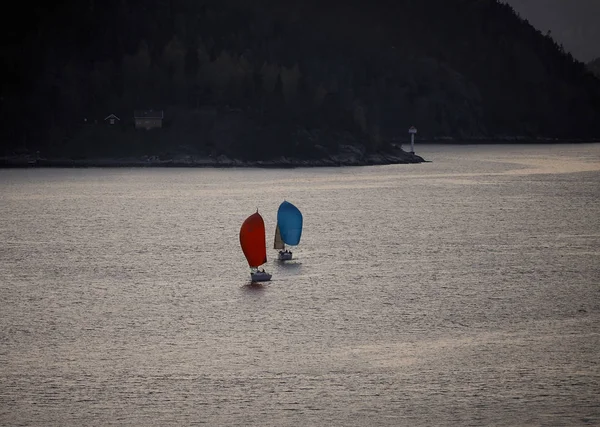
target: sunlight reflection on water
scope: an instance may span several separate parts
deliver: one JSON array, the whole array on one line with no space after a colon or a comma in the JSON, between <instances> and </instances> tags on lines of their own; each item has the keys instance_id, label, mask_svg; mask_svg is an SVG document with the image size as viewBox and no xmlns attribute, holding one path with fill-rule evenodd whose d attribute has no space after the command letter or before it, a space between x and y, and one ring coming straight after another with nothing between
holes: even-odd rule
<instances>
[{"instance_id":1,"label":"sunlight reflection on water","mask_svg":"<svg viewBox=\"0 0 600 427\"><path fill-rule=\"evenodd\" d=\"M295 426L300 425L454 426L459 425L574 425L600 423L597 350L600 346L599 235L597 231L600 208L600 144L563 146L417 146L417 151L432 163L355 168L273 169L56 169L0 170L0 374L0 424L5 425L223 425ZM250 287L248 268L238 244L240 223L258 208L266 221L270 282ZM279 263L271 247L277 206L285 198L303 210L305 229L292 263Z\"/></svg>"}]
</instances>

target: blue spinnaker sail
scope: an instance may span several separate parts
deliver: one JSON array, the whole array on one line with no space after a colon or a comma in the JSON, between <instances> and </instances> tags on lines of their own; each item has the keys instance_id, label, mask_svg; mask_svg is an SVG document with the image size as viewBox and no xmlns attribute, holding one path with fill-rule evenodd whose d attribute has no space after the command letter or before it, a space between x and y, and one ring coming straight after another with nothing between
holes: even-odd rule
<instances>
[{"instance_id":1,"label":"blue spinnaker sail","mask_svg":"<svg viewBox=\"0 0 600 427\"><path fill-rule=\"evenodd\" d=\"M277 215L277 222L283 242L288 245L298 245L302 234L303 218L299 208L284 200L279 207Z\"/></svg>"}]
</instances>

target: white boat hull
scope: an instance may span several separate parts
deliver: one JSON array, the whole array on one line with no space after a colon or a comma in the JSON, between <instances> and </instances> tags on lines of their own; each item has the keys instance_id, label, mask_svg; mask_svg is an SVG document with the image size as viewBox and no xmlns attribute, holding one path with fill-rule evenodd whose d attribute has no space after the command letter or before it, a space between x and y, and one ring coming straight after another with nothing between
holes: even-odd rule
<instances>
[{"instance_id":1,"label":"white boat hull","mask_svg":"<svg viewBox=\"0 0 600 427\"><path fill-rule=\"evenodd\" d=\"M291 260L292 258L292 252L290 251L280 251L278 254L278 258L280 261Z\"/></svg>"},{"instance_id":2,"label":"white boat hull","mask_svg":"<svg viewBox=\"0 0 600 427\"><path fill-rule=\"evenodd\" d=\"M251 280L254 282L259 282L268 281L271 279L272 275L266 272L252 272L251 275Z\"/></svg>"}]
</instances>

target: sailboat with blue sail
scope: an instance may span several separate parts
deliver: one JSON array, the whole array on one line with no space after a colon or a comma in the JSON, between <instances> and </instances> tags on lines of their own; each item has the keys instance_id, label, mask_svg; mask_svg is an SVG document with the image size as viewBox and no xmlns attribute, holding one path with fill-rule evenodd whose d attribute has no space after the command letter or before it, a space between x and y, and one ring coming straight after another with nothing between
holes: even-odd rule
<instances>
[{"instance_id":1,"label":"sailboat with blue sail","mask_svg":"<svg viewBox=\"0 0 600 427\"><path fill-rule=\"evenodd\" d=\"M277 223L274 241L274 249L279 249L278 258L280 261L291 260L293 255L291 251L286 249L286 245L295 246L299 244L301 239L303 224L303 218L302 214L298 208L290 202L284 201L279 205L277 216Z\"/></svg>"}]
</instances>

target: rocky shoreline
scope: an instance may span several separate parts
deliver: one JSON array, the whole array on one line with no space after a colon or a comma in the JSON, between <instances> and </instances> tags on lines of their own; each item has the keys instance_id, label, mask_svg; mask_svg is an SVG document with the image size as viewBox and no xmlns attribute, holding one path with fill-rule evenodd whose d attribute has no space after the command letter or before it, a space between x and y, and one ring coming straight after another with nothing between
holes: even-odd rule
<instances>
[{"instance_id":1,"label":"rocky shoreline","mask_svg":"<svg viewBox=\"0 0 600 427\"><path fill-rule=\"evenodd\" d=\"M390 153L362 154L357 150L329 156L324 158L314 159L303 159L284 157L268 160L244 160L221 155L216 157L208 156L174 156L168 159L161 159L156 156L144 156L140 158L105 158L83 159L55 158L35 158L30 156L10 157L0 158L0 168L48 167L163 167L230 168L234 167L271 168L326 167L383 165L396 164L409 164L427 162L423 158L417 155L400 150Z\"/></svg>"},{"instance_id":2,"label":"rocky shoreline","mask_svg":"<svg viewBox=\"0 0 600 427\"><path fill-rule=\"evenodd\" d=\"M283 157L266 160L251 160L225 155L214 156L206 155L175 155L165 158L155 156L92 158L47 157L32 153L0 157L0 169L7 168L44 167L48 168L97 167L185 167L208 168L285 168L318 167L363 166L424 163L429 161L416 154L404 151L401 147L402 143L393 143L391 151L367 154L363 148L351 145L342 145L337 154L330 154L322 153L323 157L310 159L303 158ZM600 142L598 138L561 139L555 138L500 137L490 138L466 138L456 139L449 137L420 140L419 144L467 145L518 144L553 144L596 143Z\"/></svg>"}]
</instances>

